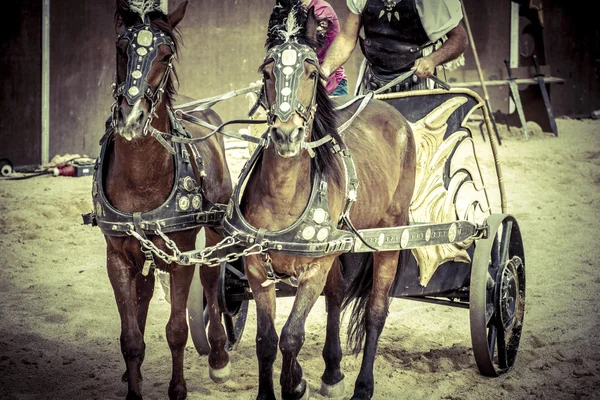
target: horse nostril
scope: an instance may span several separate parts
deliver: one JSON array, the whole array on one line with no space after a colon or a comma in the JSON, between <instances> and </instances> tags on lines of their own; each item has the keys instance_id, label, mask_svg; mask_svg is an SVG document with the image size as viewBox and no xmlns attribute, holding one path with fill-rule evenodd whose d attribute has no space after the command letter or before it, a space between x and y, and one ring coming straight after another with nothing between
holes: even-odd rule
<instances>
[{"instance_id":1,"label":"horse nostril","mask_svg":"<svg viewBox=\"0 0 600 400\"><path fill-rule=\"evenodd\" d=\"M304 128L300 127L293 131L290 135L290 141L293 142L297 141L302 138L303 138L304 132Z\"/></svg>"},{"instance_id":2,"label":"horse nostril","mask_svg":"<svg viewBox=\"0 0 600 400\"><path fill-rule=\"evenodd\" d=\"M281 141L283 140L285 136L282 133L278 127L275 127L271 128L271 135L273 140L277 142Z\"/></svg>"},{"instance_id":3,"label":"horse nostril","mask_svg":"<svg viewBox=\"0 0 600 400\"><path fill-rule=\"evenodd\" d=\"M140 113L137 119L136 123L140 125L141 125L145 118L145 117L144 113Z\"/></svg>"}]
</instances>

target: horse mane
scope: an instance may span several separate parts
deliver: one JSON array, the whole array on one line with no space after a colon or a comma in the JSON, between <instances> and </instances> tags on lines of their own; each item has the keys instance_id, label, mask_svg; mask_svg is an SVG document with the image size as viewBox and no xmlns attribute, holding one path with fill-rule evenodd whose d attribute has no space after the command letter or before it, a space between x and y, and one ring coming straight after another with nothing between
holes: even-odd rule
<instances>
[{"instance_id":1,"label":"horse mane","mask_svg":"<svg viewBox=\"0 0 600 400\"><path fill-rule=\"evenodd\" d=\"M275 46L282 44L287 40L295 40L301 44L309 46L314 49L319 45L317 38L306 37L306 24L308 20L308 11L305 5L299 0L280 0L274 8L269 21L268 35L265 46L268 50ZM336 111L325 87L319 78L317 85L316 102L317 106L311 130L311 141L317 141L329 134L341 147L343 143L338 132L338 124ZM313 167L311 173L317 169L326 173L338 185L342 185L342 171L338 155L332 153L328 144L315 148L316 156L312 159Z\"/></svg>"},{"instance_id":2,"label":"horse mane","mask_svg":"<svg viewBox=\"0 0 600 400\"><path fill-rule=\"evenodd\" d=\"M148 15L152 27L159 30L169 36L173 42L175 50L175 59L177 59L179 46L183 43L180 31L176 28L173 28L169 23L167 15L159 11L152 11ZM138 13L131 11L128 0L119 0L117 6L114 18L115 24L115 28L118 32L120 28L133 26L143 24ZM177 93L176 83L179 83L175 66L174 64L171 73L171 78L167 82L163 98L167 103L168 106L172 106L175 97Z\"/></svg>"}]
</instances>

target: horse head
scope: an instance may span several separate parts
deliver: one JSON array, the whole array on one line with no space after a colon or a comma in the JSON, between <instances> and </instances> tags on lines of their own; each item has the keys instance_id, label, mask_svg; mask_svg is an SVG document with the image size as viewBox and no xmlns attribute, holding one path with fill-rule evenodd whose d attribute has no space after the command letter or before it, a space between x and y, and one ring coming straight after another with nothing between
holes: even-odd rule
<instances>
[{"instance_id":1,"label":"horse head","mask_svg":"<svg viewBox=\"0 0 600 400\"><path fill-rule=\"evenodd\" d=\"M321 75L316 51L318 44L317 30L319 25L313 7L308 10L298 1L280 1L271 15L267 43L267 55L259 70L263 76L263 100L266 106L271 139L279 156L285 158L295 157L299 154L303 144L308 138L317 107L318 92L324 90L320 81Z\"/></svg>"},{"instance_id":2,"label":"horse head","mask_svg":"<svg viewBox=\"0 0 600 400\"><path fill-rule=\"evenodd\" d=\"M175 92L173 80L175 75L173 64L177 49L176 25L183 19L188 2L187 0L180 4L177 9L167 16L157 8L154 1L131 2L124 0L117 0L116 18L119 34L116 43L116 81L114 85L113 125L117 134L126 139L131 140L146 135L155 117L166 120L166 105L170 103Z\"/></svg>"}]
</instances>

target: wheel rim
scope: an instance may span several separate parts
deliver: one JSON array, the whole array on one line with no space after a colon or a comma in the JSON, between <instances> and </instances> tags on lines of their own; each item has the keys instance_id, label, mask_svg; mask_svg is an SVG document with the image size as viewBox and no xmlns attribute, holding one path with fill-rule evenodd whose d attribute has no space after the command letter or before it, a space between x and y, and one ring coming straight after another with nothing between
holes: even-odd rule
<instances>
[{"instance_id":1,"label":"wheel rim","mask_svg":"<svg viewBox=\"0 0 600 400\"><path fill-rule=\"evenodd\" d=\"M195 269L189 292L187 308L188 322L193 344L197 351L201 355L207 355L210 351L210 346L207 335L208 319L208 313L206 307L206 299L205 299L199 273L199 267L195 265Z\"/></svg>"},{"instance_id":2,"label":"wheel rim","mask_svg":"<svg viewBox=\"0 0 600 400\"><path fill-rule=\"evenodd\" d=\"M472 265L470 293L471 334L475 358L479 369L483 375L497 376L506 372L514 365L522 332L525 302L525 265L521 234L516 220L511 215L493 215L488 218L488 238L477 241Z\"/></svg>"}]
</instances>

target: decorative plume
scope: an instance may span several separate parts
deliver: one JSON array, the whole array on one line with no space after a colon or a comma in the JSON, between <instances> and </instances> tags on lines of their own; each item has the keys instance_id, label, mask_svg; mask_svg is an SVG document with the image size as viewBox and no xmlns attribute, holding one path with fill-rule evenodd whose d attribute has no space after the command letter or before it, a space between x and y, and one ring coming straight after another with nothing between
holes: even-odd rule
<instances>
[{"instance_id":1,"label":"decorative plume","mask_svg":"<svg viewBox=\"0 0 600 400\"><path fill-rule=\"evenodd\" d=\"M283 41L287 42L291 40L301 32L302 28L297 22L296 15L296 10L291 10L288 15L286 22L285 29L278 32L280 36L281 34Z\"/></svg>"},{"instance_id":2,"label":"decorative plume","mask_svg":"<svg viewBox=\"0 0 600 400\"><path fill-rule=\"evenodd\" d=\"M132 11L140 15L142 21L146 21L146 15L152 12L158 11L162 12L160 5L160 0L129 0L129 4L131 11Z\"/></svg>"},{"instance_id":3,"label":"decorative plume","mask_svg":"<svg viewBox=\"0 0 600 400\"><path fill-rule=\"evenodd\" d=\"M307 10L301 0L279 0L274 7L269 20L268 31L266 45L267 48L292 40L295 40L303 44L308 44L314 48L313 43L306 43L308 38L305 38L305 29L307 18Z\"/></svg>"}]
</instances>

